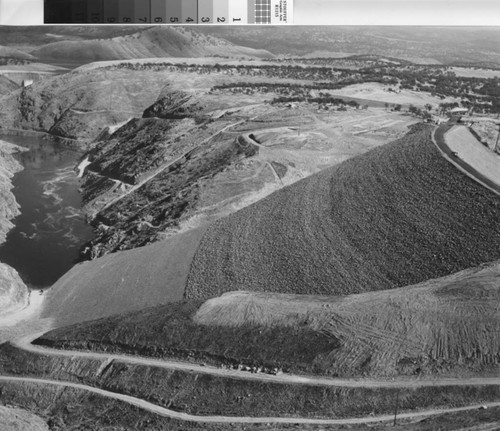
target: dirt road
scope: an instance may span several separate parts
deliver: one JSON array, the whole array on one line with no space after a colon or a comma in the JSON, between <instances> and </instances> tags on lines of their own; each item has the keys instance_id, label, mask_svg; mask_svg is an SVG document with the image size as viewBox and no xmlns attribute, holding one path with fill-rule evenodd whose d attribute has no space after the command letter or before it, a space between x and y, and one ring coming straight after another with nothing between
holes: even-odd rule
<instances>
[{"instance_id":1,"label":"dirt road","mask_svg":"<svg viewBox=\"0 0 500 431\"><path fill-rule=\"evenodd\" d=\"M395 380L383 379L345 379L316 376L305 376L289 374L272 375L268 374L219 368L180 361L164 360L124 355L70 350L60 350L43 347L31 344L32 341L43 334L39 333L26 336L10 342L16 347L26 351L44 355L71 357L77 357L109 361L116 360L125 363L180 370L240 379L289 384L300 384L317 386L344 387L354 388L358 387L369 388L412 388L442 386L493 386L500 385L500 377L474 378L466 378L402 379Z\"/></svg>"},{"instance_id":2,"label":"dirt road","mask_svg":"<svg viewBox=\"0 0 500 431\"><path fill-rule=\"evenodd\" d=\"M242 417L220 416L197 416L174 411L131 396L107 391L97 388L76 383L21 377L0 376L0 382L30 383L55 386L58 387L68 387L91 392L101 396L121 401L162 416L184 421L208 423L253 423L251 424L264 423L336 425L349 424L366 424L380 422L390 421L394 420L394 415L371 416L367 417L342 419L287 418L285 417ZM398 419L415 419L439 414L452 413L474 410L481 408L500 407L500 402L496 402L457 408L439 409L434 409L417 412L405 413L398 414Z\"/></svg>"},{"instance_id":3,"label":"dirt road","mask_svg":"<svg viewBox=\"0 0 500 431\"><path fill-rule=\"evenodd\" d=\"M457 168L464 173L485 187L497 194L500 195L500 185L493 181L471 166L467 162L460 158L451 150L447 144L444 136L450 128L449 123L445 123L435 128L432 134L432 140L441 152L444 157Z\"/></svg>"}]
</instances>

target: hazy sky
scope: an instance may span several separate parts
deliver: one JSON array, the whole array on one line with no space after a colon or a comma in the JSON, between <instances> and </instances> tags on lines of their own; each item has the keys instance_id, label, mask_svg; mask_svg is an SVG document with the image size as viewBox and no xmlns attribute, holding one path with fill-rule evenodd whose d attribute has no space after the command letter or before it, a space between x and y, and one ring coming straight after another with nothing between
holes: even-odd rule
<instances>
[{"instance_id":1,"label":"hazy sky","mask_svg":"<svg viewBox=\"0 0 500 431\"><path fill-rule=\"evenodd\" d=\"M404 24L423 25L500 25L500 0L494 0L294 0L294 23L299 24L372 25L378 24L383 25L400 25Z\"/></svg>"},{"instance_id":2,"label":"hazy sky","mask_svg":"<svg viewBox=\"0 0 500 431\"><path fill-rule=\"evenodd\" d=\"M318 24L353 25L400 25L404 24L425 25L495 25L500 26L500 0L292 0L294 4L294 23L311 25ZM43 24L43 0L0 0L0 24Z\"/></svg>"}]
</instances>

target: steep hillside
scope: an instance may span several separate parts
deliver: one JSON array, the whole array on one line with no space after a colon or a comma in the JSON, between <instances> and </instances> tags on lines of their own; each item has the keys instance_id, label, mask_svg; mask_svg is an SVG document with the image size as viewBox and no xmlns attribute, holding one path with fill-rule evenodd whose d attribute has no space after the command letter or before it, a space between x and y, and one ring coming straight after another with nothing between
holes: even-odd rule
<instances>
[{"instance_id":1,"label":"steep hillside","mask_svg":"<svg viewBox=\"0 0 500 431\"><path fill-rule=\"evenodd\" d=\"M182 359L193 357L198 361L208 361L212 364L281 367L291 371L343 376L447 375L464 377L476 373L497 375L500 364L500 343L497 336L500 326L500 315L497 310L500 293L500 264L498 260L493 264L467 270L449 276L402 288L347 296L296 295L247 292L231 292L204 302L192 301L156 307L138 312L53 330L36 342L61 348L79 349L86 348Z\"/></svg>"},{"instance_id":2,"label":"steep hillside","mask_svg":"<svg viewBox=\"0 0 500 431\"><path fill-rule=\"evenodd\" d=\"M24 284L16 270L8 265L0 262L0 313L5 316L7 313L16 311L26 306L29 300L29 295L27 286Z\"/></svg>"},{"instance_id":3,"label":"steep hillside","mask_svg":"<svg viewBox=\"0 0 500 431\"><path fill-rule=\"evenodd\" d=\"M23 169L21 164L14 156L15 153L27 150L14 144L4 141L0 139L0 244L4 242L8 231L13 227L12 221L19 213L19 206L12 191L12 178L15 173Z\"/></svg>"},{"instance_id":4,"label":"steep hillside","mask_svg":"<svg viewBox=\"0 0 500 431\"><path fill-rule=\"evenodd\" d=\"M31 60L35 58L33 56L15 48L7 46L4 46L0 45L0 58L8 58L20 60Z\"/></svg>"},{"instance_id":5,"label":"steep hillside","mask_svg":"<svg viewBox=\"0 0 500 431\"><path fill-rule=\"evenodd\" d=\"M89 72L75 72L46 79L35 83L30 87L17 90L6 96L0 107L1 128L19 128L45 131L68 138L91 140L98 135L103 127L122 122L135 116L141 116L144 109L154 102L166 84L165 77L153 72L135 73L119 70L111 71L100 70Z\"/></svg>"},{"instance_id":6,"label":"steep hillside","mask_svg":"<svg viewBox=\"0 0 500 431\"><path fill-rule=\"evenodd\" d=\"M197 229L182 235L175 236L168 241L154 244L150 246L108 255L96 260L77 264L54 284L46 294L43 316L54 318L57 325L98 318L128 311L133 311L156 305L182 300L190 263L205 229Z\"/></svg>"},{"instance_id":7,"label":"steep hillside","mask_svg":"<svg viewBox=\"0 0 500 431\"><path fill-rule=\"evenodd\" d=\"M259 202L214 223L205 234L192 264L186 292L187 298L208 298L232 290L249 290L288 293L343 295L398 287L449 274L499 258L500 232L500 201L498 197L458 171L441 156L430 140L431 127L420 125L405 137L321 172L269 196Z\"/></svg>"},{"instance_id":8,"label":"steep hillside","mask_svg":"<svg viewBox=\"0 0 500 431\"><path fill-rule=\"evenodd\" d=\"M18 47L19 50L28 51L33 49L33 47L50 43L64 38L66 40L82 40L111 38L131 34L137 32L137 27L128 25L99 26L79 25L65 25L67 26L55 25L25 26L9 26L0 26L0 44L8 46Z\"/></svg>"},{"instance_id":9,"label":"steep hillside","mask_svg":"<svg viewBox=\"0 0 500 431\"><path fill-rule=\"evenodd\" d=\"M177 235L154 245L108 256L78 265L70 271L51 289L46 316L53 315L66 322L87 320L139 308L134 291L140 286L143 306L169 302L182 297L204 299L217 296L227 291L246 290L301 294L342 295L395 288L442 276L498 259L500 202L495 195L458 171L442 157L430 140L431 127L419 125L403 138L337 165L275 192L262 200L210 225L207 229ZM161 289L169 289L168 280L174 280L176 295L163 294ZM163 268L159 272L148 269L149 265ZM117 272L105 267L111 263ZM121 292L119 303L113 300Z\"/></svg>"},{"instance_id":10,"label":"steep hillside","mask_svg":"<svg viewBox=\"0 0 500 431\"><path fill-rule=\"evenodd\" d=\"M42 130L66 138L91 140L97 137L104 127L117 125L135 117L142 117L144 110L152 105L158 99L170 97L170 93L182 92L192 98L192 115L183 107L185 113L175 112L169 117L178 119L227 108L241 103L237 97L225 98L214 94L209 96L210 88L215 85L238 80L238 75L230 76L212 65L208 67L208 74L203 66L187 69L187 65L173 64L167 59L155 64L133 63L94 63L86 67L77 68L70 73L52 77L46 77L27 88L23 88L6 95L0 106L0 127Z\"/></svg>"},{"instance_id":11,"label":"steep hillside","mask_svg":"<svg viewBox=\"0 0 500 431\"><path fill-rule=\"evenodd\" d=\"M123 59L131 59L161 57L201 57L215 55L220 55L238 57L244 56L259 57L273 57L269 52L261 49L253 49L235 45L215 36L203 35L195 31L179 27L158 26L144 30L140 30L133 34L106 39L99 39L89 40L52 42L30 52L34 57L48 61L58 60L63 61L78 61L82 64L95 61Z\"/></svg>"},{"instance_id":12,"label":"steep hillside","mask_svg":"<svg viewBox=\"0 0 500 431\"><path fill-rule=\"evenodd\" d=\"M14 174L22 169L21 165L12 155L24 149L8 142L0 140L0 245L5 241L8 231L14 226L12 221L19 213L19 206L12 191L12 178ZM28 289L15 269L7 265L0 262L0 314L4 314L10 311L13 311L23 307L28 303Z\"/></svg>"},{"instance_id":13,"label":"steep hillside","mask_svg":"<svg viewBox=\"0 0 500 431\"><path fill-rule=\"evenodd\" d=\"M18 85L14 82L8 78L3 76L0 76L0 97L9 93L18 88Z\"/></svg>"},{"instance_id":14,"label":"steep hillside","mask_svg":"<svg viewBox=\"0 0 500 431\"><path fill-rule=\"evenodd\" d=\"M200 199L200 191L208 180L244 161L258 152L258 147L251 144L247 146L240 145L237 139L202 139L210 133L205 125L205 134L200 136L200 129L196 127L194 121L181 121L176 124L174 122L150 120L130 121L130 129L126 126L118 131L115 135L123 134L122 139L109 141L104 147L114 153L105 158L98 154L96 160L89 167L121 180L122 189L127 188L126 184L134 184L134 188L129 188L130 193L122 195L119 200L112 201L110 206L102 208L92 223L100 227L95 238L91 241L87 255L94 258L110 252L142 246L164 237L165 231L176 226L187 211L194 212ZM84 185L85 190L95 190L95 185L88 183L101 180L90 174L86 178ZM108 192L116 192L116 187ZM171 132L170 137L165 131ZM148 181L142 184L141 180Z\"/></svg>"}]
</instances>

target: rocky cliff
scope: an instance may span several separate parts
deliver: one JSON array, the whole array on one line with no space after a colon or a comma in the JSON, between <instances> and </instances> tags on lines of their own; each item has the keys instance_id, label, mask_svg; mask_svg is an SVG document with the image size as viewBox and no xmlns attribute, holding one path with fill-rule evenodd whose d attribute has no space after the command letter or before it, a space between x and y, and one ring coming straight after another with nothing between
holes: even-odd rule
<instances>
[{"instance_id":1,"label":"rocky cliff","mask_svg":"<svg viewBox=\"0 0 500 431\"><path fill-rule=\"evenodd\" d=\"M0 140L0 243L3 243L9 230L13 227L12 219L16 217L19 213L19 207L12 192L12 178L14 173L22 169L20 163L14 158L13 154L23 149L17 146L4 141ZM0 263L0 311L2 314L17 309L26 305L28 301L28 289L15 269L5 264Z\"/></svg>"}]
</instances>

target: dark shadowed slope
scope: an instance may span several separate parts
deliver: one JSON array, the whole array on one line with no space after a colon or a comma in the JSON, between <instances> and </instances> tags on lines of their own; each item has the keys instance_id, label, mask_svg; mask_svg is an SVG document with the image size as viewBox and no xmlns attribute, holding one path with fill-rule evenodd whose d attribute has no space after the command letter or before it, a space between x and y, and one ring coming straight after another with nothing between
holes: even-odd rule
<instances>
[{"instance_id":1,"label":"dark shadowed slope","mask_svg":"<svg viewBox=\"0 0 500 431\"><path fill-rule=\"evenodd\" d=\"M48 292L44 305L43 316L55 318L58 325L94 319L115 314L143 309L151 306L182 300L190 263L204 229L200 228L174 237L166 241L156 243L150 246L108 255L96 260L78 264L56 282Z\"/></svg>"},{"instance_id":2,"label":"dark shadowed slope","mask_svg":"<svg viewBox=\"0 0 500 431\"><path fill-rule=\"evenodd\" d=\"M271 195L259 202L217 222L208 229L195 256L188 279L186 294L187 298L205 298L215 296L227 291L246 290L309 294L347 294L386 289L413 284L500 258L500 200L492 193L464 175L442 158L430 139L431 127L420 125L403 138L326 170Z\"/></svg>"}]
</instances>

